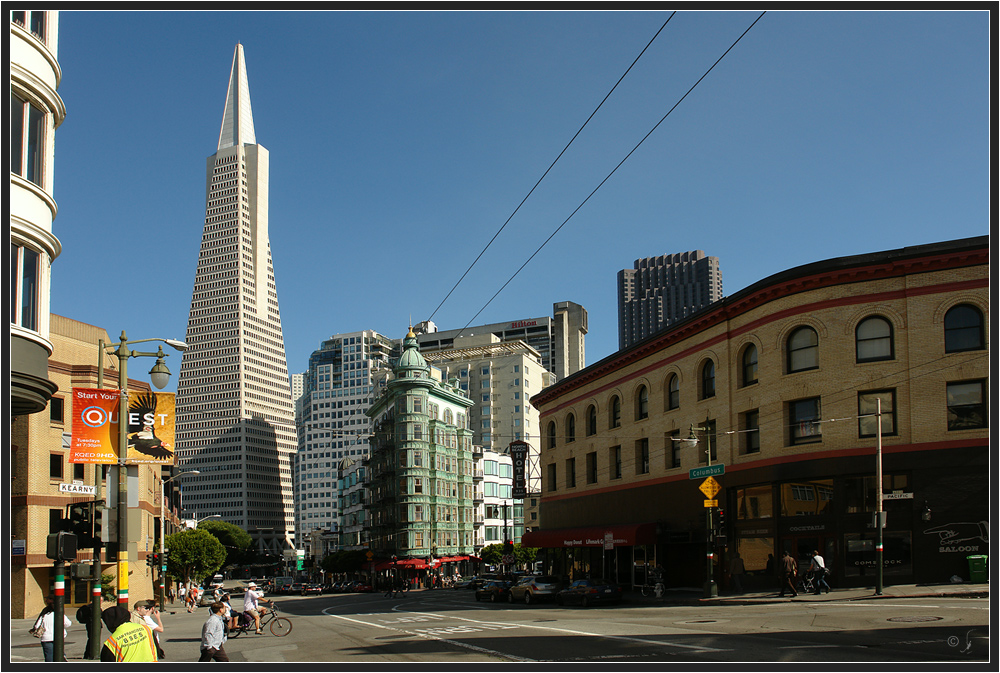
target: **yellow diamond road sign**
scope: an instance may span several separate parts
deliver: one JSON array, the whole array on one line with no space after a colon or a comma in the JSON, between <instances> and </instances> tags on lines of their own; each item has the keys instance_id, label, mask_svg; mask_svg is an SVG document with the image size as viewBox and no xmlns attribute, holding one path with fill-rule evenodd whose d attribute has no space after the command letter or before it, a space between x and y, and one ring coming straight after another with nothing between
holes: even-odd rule
<instances>
[{"instance_id":1,"label":"yellow diamond road sign","mask_svg":"<svg viewBox=\"0 0 1000 673\"><path fill-rule=\"evenodd\" d=\"M721 490L719 483L711 476L707 478L700 484L699 489L709 499L713 499L717 493Z\"/></svg>"}]
</instances>

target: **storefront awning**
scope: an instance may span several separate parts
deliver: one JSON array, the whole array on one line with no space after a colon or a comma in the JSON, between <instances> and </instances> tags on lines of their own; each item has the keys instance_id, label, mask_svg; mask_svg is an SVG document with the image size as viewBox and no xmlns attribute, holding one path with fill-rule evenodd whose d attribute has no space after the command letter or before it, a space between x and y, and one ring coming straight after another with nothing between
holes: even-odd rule
<instances>
[{"instance_id":1,"label":"storefront awning","mask_svg":"<svg viewBox=\"0 0 1000 673\"><path fill-rule=\"evenodd\" d=\"M523 534L521 544L528 547L550 548L567 547L604 547L610 545L615 547L654 544L656 540L656 522L604 526L530 531Z\"/></svg>"}]
</instances>

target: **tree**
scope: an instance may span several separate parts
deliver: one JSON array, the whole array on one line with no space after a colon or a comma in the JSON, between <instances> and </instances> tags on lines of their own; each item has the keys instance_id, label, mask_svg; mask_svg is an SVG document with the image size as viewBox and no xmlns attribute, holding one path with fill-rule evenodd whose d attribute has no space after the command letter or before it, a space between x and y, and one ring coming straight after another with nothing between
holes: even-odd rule
<instances>
[{"instance_id":1,"label":"tree","mask_svg":"<svg viewBox=\"0 0 1000 673\"><path fill-rule=\"evenodd\" d=\"M484 562L490 565L498 565L502 562L503 549L503 545L498 543L485 546L481 551L480 556Z\"/></svg>"},{"instance_id":2,"label":"tree","mask_svg":"<svg viewBox=\"0 0 1000 673\"><path fill-rule=\"evenodd\" d=\"M213 535L204 529L189 529L172 534L166 538L165 546L168 550L168 572L176 577L183 578L184 583L196 582L216 572L222 565L226 557L226 550L222 543Z\"/></svg>"},{"instance_id":3,"label":"tree","mask_svg":"<svg viewBox=\"0 0 1000 673\"><path fill-rule=\"evenodd\" d=\"M518 567L526 568L530 571L537 557L539 548L529 547L524 546L519 543L515 543L513 553L515 558L515 562Z\"/></svg>"},{"instance_id":4,"label":"tree","mask_svg":"<svg viewBox=\"0 0 1000 673\"><path fill-rule=\"evenodd\" d=\"M224 566L229 568L248 564L254 554L250 553L253 541L250 535L240 527L227 522L216 520L206 520L198 524L198 529L207 531L218 539L225 549L226 555Z\"/></svg>"}]
</instances>

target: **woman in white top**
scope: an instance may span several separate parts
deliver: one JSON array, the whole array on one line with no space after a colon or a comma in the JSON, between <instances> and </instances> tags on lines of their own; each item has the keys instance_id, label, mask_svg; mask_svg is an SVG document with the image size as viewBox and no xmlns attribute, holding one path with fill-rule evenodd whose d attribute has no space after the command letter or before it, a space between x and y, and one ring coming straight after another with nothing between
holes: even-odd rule
<instances>
[{"instance_id":1,"label":"woman in white top","mask_svg":"<svg viewBox=\"0 0 1000 673\"><path fill-rule=\"evenodd\" d=\"M54 597L48 596L45 600L46 604L42 611L37 618L33 628L40 626L44 627L44 633L40 639L43 652L44 661L49 662L54 661L54 635L55 631L54 624L55 615L53 607L54 603ZM63 615L64 625L64 640L72 623L68 616Z\"/></svg>"}]
</instances>

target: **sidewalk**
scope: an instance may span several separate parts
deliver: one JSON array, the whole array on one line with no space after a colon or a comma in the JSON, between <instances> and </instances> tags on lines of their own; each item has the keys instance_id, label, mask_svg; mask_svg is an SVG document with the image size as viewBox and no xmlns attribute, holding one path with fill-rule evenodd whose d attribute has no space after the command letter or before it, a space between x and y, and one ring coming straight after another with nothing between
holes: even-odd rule
<instances>
[{"instance_id":1,"label":"sidewalk","mask_svg":"<svg viewBox=\"0 0 1000 673\"><path fill-rule=\"evenodd\" d=\"M794 601L822 602L935 597L989 597L989 584L949 583L945 584L896 585L884 586L881 595L875 595L875 587L860 587L840 589L833 588L829 593L815 594L800 593L794 598L788 595L781 597L776 589L760 592L731 593L725 592L716 597L705 598L701 588L679 589L668 589L664 598L644 597L638 592L626 592L625 599L632 603L703 605L722 604L730 605L751 604L763 604Z\"/></svg>"}]
</instances>

